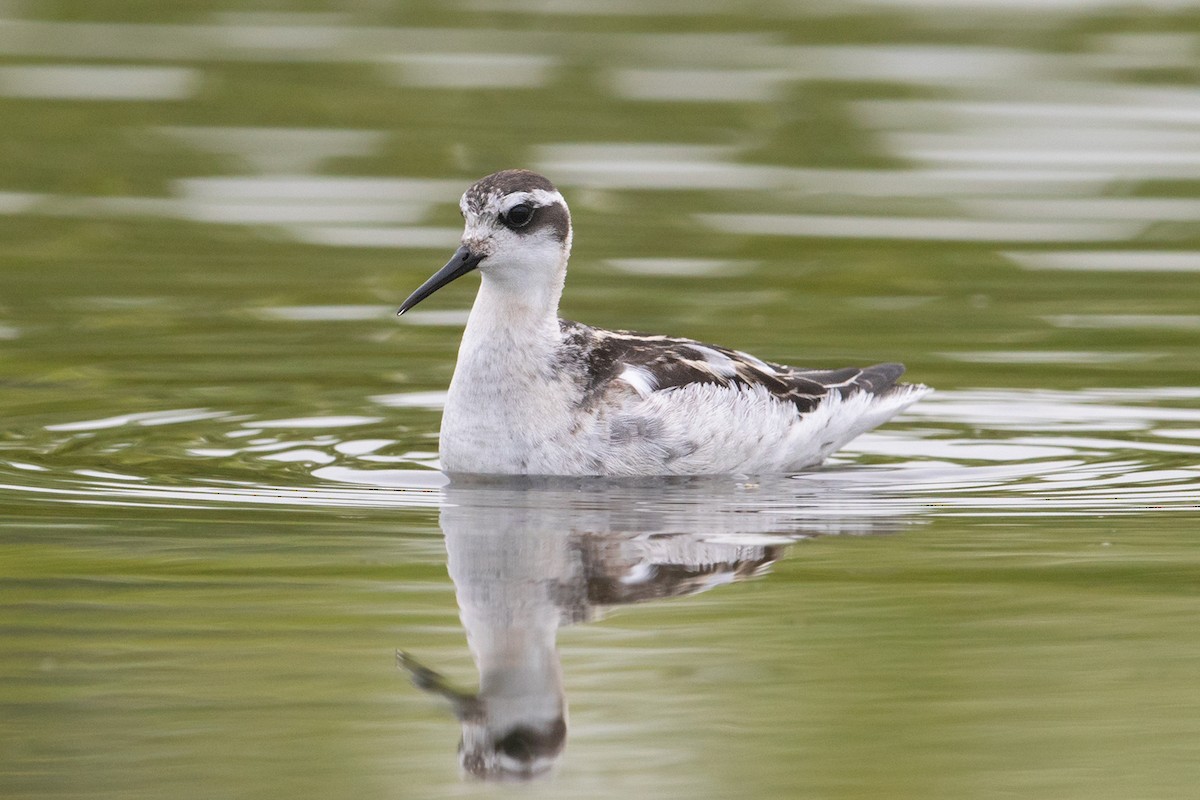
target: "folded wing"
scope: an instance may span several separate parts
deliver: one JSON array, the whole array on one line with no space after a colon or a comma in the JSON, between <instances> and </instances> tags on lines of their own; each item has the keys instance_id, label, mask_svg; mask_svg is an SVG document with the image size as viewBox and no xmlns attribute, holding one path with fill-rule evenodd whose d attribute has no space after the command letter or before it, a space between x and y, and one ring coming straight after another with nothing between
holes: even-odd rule
<instances>
[{"instance_id":1,"label":"folded wing","mask_svg":"<svg viewBox=\"0 0 1200 800\"><path fill-rule=\"evenodd\" d=\"M793 403L801 414L811 411L835 391L844 397L860 393L882 396L905 385L895 383L904 371L903 365L893 363L831 370L804 369L766 362L742 352L685 339L623 331L610 331L562 320L561 325L568 362L587 365L580 377L583 387L582 406L593 404L618 382L644 396L693 384L712 384L737 388L761 387L781 401Z\"/></svg>"}]
</instances>

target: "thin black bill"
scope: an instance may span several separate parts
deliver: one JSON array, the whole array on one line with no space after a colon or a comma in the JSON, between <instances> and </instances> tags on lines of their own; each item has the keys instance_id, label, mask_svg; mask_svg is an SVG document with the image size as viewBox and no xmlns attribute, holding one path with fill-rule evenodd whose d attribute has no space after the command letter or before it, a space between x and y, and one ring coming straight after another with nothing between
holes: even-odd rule
<instances>
[{"instance_id":1,"label":"thin black bill","mask_svg":"<svg viewBox=\"0 0 1200 800\"><path fill-rule=\"evenodd\" d=\"M465 245L458 248L454 255L447 264L426 281L404 301L397 314L402 315L444 286L475 269L482 260L484 256L472 254Z\"/></svg>"}]
</instances>

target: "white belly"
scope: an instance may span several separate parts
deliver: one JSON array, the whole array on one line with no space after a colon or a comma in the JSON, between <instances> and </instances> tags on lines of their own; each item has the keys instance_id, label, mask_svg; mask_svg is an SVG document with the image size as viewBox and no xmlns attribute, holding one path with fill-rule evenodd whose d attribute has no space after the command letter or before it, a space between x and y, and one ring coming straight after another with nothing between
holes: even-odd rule
<instances>
[{"instance_id":1,"label":"white belly","mask_svg":"<svg viewBox=\"0 0 1200 800\"><path fill-rule=\"evenodd\" d=\"M443 469L451 473L636 476L788 473L814 467L853 438L883 423L925 393L918 390L883 398L859 394L844 400L836 396L802 417L791 403L778 401L764 390L730 388L700 383L639 397L629 395L616 405L576 411L569 386L549 384L534 392L518 389L482 397L452 391L443 419L441 460Z\"/></svg>"}]
</instances>

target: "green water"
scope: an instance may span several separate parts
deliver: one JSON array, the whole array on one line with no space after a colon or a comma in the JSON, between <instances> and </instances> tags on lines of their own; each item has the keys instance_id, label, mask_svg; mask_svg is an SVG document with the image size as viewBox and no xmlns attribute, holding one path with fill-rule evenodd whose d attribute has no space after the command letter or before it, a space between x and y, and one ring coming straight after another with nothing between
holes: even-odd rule
<instances>
[{"instance_id":1,"label":"green water","mask_svg":"<svg viewBox=\"0 0 1200 800\"><path fill-rule=\"evenodd\" d=\"M1187 5L874 3L370 2L13 2L0 3L0 796L7 798L311 797L1188 798L1200 783L1200 547L1200 93L1200 15ZM611 485L587 481L498 487L448 485L436 469L438 415L473 286L466 278L398 321L395 306L454 251L460 191L480 175L514 165L543 170L567 196L577 230L563 314L595 325L672 332L815 368L898 359L938 392L809 475ZM399 648L490 708L485 723L567 724L539 779L496 784L463 773L456 748L483 735L395 666Z\"/></svg>"}]
</instances>

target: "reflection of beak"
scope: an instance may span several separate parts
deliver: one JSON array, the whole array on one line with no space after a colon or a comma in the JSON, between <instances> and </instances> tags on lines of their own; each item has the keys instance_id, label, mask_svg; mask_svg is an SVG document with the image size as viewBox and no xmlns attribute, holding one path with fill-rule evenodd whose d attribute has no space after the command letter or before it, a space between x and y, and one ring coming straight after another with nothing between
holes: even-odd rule
<instances>
[{"instance_id":1,"label":"reflection of beak","mask_svg":"<svg viewBox=\"0 0 1200 800\"><path fill-rule=\"evenodd\" d=\"M396 654L398 666L408 672L415 686L426 692L441 696L450 702L456 717L461 721L466 721L480 718L483 712L481 700L477 695L455 688L439 673L421 664L408 653L398 650Z\"/></svg>"},{"instance_id":2,"label":"reflection of beak","mask_svg":"<svg viewBox=\"0 0 1200 800\"><path fill-rule=\"evenodd\" d=\"M472 254L464 244L455 253L448 263L431 277L406 299L398 311L398 315L402 315L423 300L444 286L475 269L485 256Z\"/></svg>"}]
</instances>

